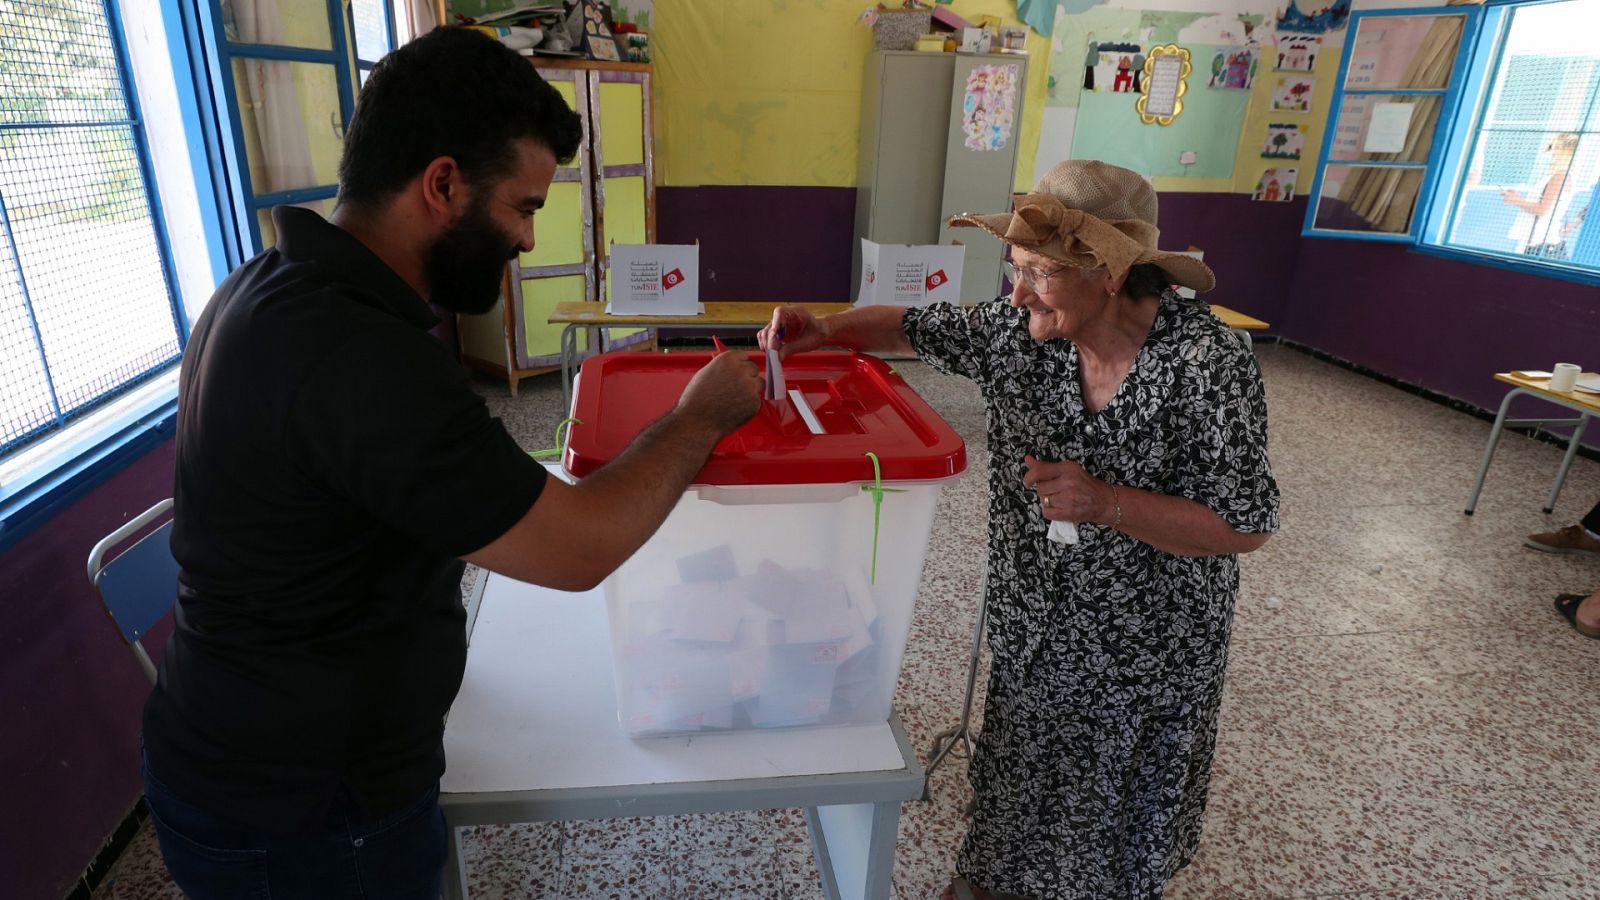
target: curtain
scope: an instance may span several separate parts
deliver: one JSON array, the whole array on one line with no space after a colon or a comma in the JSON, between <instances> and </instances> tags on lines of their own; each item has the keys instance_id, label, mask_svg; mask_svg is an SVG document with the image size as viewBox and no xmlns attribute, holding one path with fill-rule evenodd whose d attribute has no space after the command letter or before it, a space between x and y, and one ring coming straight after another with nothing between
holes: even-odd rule
<instances>
[{"instance_id":1,"label":"curtain","mask_svg":"<svg viewBox=\"0 0 1600 900\"><path fill-rule=\"evenodd\" d=\"M298 95L291 62L237 56L245 76L235 87L239 94L242 116L248 118L255 131L245 128L247 151L259 164L259 174L254 180L254 191L259 194L313 186L316 182L305 118ZM233 0L230 4L239 41L243 43L284 46L286 41L277 0Z\"/></svg>"},{"instance_id":2,"label":"curtain","mask_svg":"<svg viewBox=\"0 0 1600 900\"><path fill-rule=\"evenodd\" d=\"M1407 232L1421 180L1421 169L1355 169L1343 186L1342 197L1352 211L1370 223L1375 230L1396 233ZM1465 17L1458 14L1438 17L1425 35L1397 89L1442 89L1447 87L1464 31ZM1431 146L1442 98L1437 96L1410 97L1414 106L1404 146L1400 153L1360 153L1359 160L1425 162Z\"/></svg>"}]
</instances>

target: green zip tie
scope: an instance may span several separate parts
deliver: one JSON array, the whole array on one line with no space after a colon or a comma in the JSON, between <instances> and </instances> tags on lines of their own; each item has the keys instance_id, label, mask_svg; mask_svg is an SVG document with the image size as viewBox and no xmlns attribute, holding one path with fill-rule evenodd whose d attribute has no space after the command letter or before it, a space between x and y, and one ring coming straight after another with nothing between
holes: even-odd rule
<instances>
[{"instance_id":1,"label":"green zip tie","mask_svg":"<svg viewBox=\"0 0 1600 900\"><path fill-rule=\"evenodd\" d=\"M555 446L547 449L529 451L529 455L535 459L558 455L563 451L562 434L562 429L567 428L568 435L570 435L570 427L575 424L584 424L575 417L568 417L557 424L555 431Z\"/></svg>"},{"instance_id":2,"label":"green zip tie","mask_svg":"<svg viewBox=\"0 0 1600 900\"><path fill-rule=\"evenodd\" d=\"M871 561L871 576L870 583L876 585L876 564L881 516L881 506L885 493L904 493L904 489L886 488L882 486L880 464L876 455L870 451L864 454L871 460L874 471L874 483L870 485L863 485L862 490L872 495L874 506L874 530L872 542Z\"/></svg>"}]
</instances>

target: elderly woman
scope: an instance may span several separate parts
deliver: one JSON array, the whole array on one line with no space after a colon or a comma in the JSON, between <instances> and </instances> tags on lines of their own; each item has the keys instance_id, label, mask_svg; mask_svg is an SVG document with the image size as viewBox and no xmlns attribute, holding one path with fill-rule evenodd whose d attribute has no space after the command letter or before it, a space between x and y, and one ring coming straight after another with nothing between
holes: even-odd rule
<instances>
[{"instance_id":1,"label":"elderly woman","mask_svg":"<svg viewBox=\"0 0 1600 900\"><path fill-rule=\"evenodd\" d=\"M1049 171L1013 214L957 216L952 224L981 227L1012 246L1010 302L908 309L872 306L816 319L800 308L779 308L760 340L789 354L827 345L873 351L912 352L937 369L976 380L987 403L990 468L988 595L992 663L983 728L968 774L976 795L971 824L947 898L1159 898L1166 881L1191 859L1198 842L1208 787L1238 575L1237 554L1258 549L1277 527L1278 491L1268 463L1265 400L1255 359L1205 307L1178 297L1172 283L1209 291L1215 277L1198 259L1157 250L1156 196L1135 172L1094 161L1067 161Z\"/></svg>"}]
</instances>

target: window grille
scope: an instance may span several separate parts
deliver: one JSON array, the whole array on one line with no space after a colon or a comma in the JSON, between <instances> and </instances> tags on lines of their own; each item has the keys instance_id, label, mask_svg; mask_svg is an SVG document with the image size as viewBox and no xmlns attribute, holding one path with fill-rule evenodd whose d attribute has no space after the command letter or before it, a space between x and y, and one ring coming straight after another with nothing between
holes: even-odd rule
<instances>
[{"instance_id":1,"label":"window grille","mask_svg":"<svg viewBox=\"0 0 1600 900\"><path fill-rule=\"evenodd\" d=\"M119 50L120 36L102 0L0 0L0 455L49 434L171 364L181 353L181 332L164 248L152 208L144 139Z\"/></svg>"}]
</instances>

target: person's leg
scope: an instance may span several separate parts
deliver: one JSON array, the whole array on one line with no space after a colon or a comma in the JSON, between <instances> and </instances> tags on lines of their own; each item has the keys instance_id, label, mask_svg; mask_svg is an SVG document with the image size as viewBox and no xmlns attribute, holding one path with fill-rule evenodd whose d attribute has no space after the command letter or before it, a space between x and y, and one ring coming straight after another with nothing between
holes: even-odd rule
<instances>
[{"instance_id":1,"label":"person's leg","mask_svg":"<svg viewBox=\"0 0 1600 900\"><path fill-rule=\"evenodd\" d=\"M142 769L147 804L165 863L174 881L190 900L270 900L267 849L254 841L246 831L219 822L216 817L179 797L152 776L146 763Z\"/></svg>"},{"instance_id":2,"label":"person's leg","mask_svg":"<svg viewBox=\"0 0 1600 900\"><path fill-rule=\"evenodd\" d=\"M1600 502L1578 523L1552 532L1531 534L1524 539L1524 545L1543 552L1587 556L1600 558Z\"/></svg>"},{"instance_id":3,"label":"person's leg","mask_svg":"<svg viewBox=\"0 0 1600 900\"><path fill-rule=\"evenodd\" d=\"M1584 516L1580 523L1590 534L1591 537L1600 538L1600 501L1590 510L1590 512Z\"/></svg>"},{"instance_id":4,"label":"person's leg","mask_svg":"<svg viewBox=\"0 0 1600 900\"><path fill-rule=\"evenodd\" d=\"M147 801L169 873L190 900L435 900L440 896L447 837L436 785L394 813L381 817L362 816L348 800L330 818L327 830L292 836L265 835L231 824L177 795L144 767Z\"/></svg>"}]
</instances>

